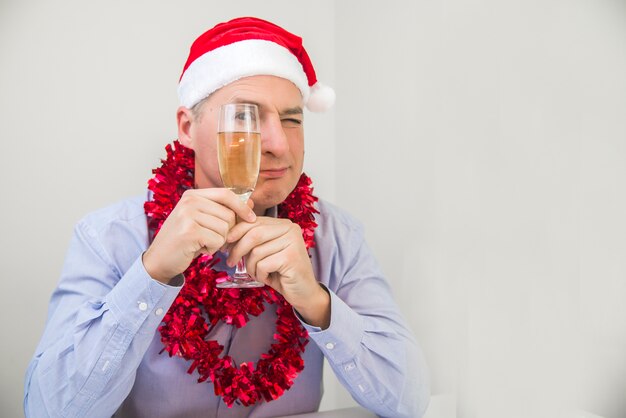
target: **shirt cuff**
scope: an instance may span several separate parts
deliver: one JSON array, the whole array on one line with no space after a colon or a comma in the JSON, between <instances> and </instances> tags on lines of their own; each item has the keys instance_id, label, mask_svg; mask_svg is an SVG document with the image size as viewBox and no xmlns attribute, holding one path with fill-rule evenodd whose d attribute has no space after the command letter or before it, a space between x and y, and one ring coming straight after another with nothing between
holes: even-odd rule
<instances>
[{"instance_id":1,"label":"shirt cuff","mask_svg":"<svg viewBox=\"0 0 626 418\"><path fill-rule=\"evenodd\" d=\"M308 332L310 337L318 346L328 360L337 363L344 363L353 359L358 351L364 332L364 328L363 321L360 315L351 308L332 291L328 290L331 302L331 319L329 327L325 330L308 324L297 314L296 315L304 327Z\"/></svg>"},{"instance_id":2,"label":"shirt cuff","mask_svg":"<svg viewBox=\"0 0 626 418\"><path fill-rule=\"evenodd\" d=\"M168 285L155 280L147 273L142 262L141 255L138 258L106 297L111 311L120 325L134 333L142 331L149 332L154 332L180 291L185 278L171 281L181 286Z\"/></svg>"}]
</instances>

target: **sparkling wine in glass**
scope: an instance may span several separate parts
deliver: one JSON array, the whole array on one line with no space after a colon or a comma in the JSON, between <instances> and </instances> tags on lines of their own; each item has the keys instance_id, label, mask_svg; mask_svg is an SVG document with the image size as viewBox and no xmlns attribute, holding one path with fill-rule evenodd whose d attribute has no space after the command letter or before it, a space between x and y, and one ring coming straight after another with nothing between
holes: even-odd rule
<instances>
[{"instance_id":1,"label":"sparkling wine in glass","mask_svg":"<svg viewBox=\"0 0 626 418\"><path fill-rule=\"evenodd\" d=\"M234 192L245 204L255 187L260 169L261 147L258 109L256 105L244 103L229 103L221 106L218 123L217 145L219 170L224 186ZM235 273L225 281L217 284L218 288L240 288L263 287L263 283L257 281L248 274L246 270L244 256L237 264Z\"/></svg>"}]
</instances>

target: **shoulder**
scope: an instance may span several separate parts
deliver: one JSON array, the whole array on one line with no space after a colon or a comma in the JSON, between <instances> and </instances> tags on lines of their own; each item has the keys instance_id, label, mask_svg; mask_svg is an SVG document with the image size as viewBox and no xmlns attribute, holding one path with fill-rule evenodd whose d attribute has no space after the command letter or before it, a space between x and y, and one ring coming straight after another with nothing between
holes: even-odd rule
<instances>
[{"instance_id":1,"label":"shoulder","mask_svg":"<svg viewBox=\"0 0 626 418\"><path fill-rule=\"evenodd\" d=\"M343 284L362 278L376 271L375 261L368 249L366 244L363 224L345 210L331 203L321 200L317 206L320 213L316 217L317 227L315 233L315 245L311 250L312 261L317 279L336 294ZM370 273L357 273L358 270Z\"/></svg>"},{"instance_id":2,"label":"shoulder","mask_svg":"<svg viewBox=\"0 0 626 418\"><path fill-rule=\"evenodd\" d=\"M78 222L75 228L75 235L78 245L83 248L88 248L108 264L120 278L127 271L139 255L148 247L148 234L146 217L144 211L143 206L147 196L143 195L125 199L92 212L87 215Z\"/></svg>"},{"instance_id":3,"label":"shoulder","mask_svg":"<svg viewBox=\"0 0 626 418\"><path fill-rule=\"evenodd\" d=\"M78 223L78 226L84 229L91 230L97 234L101 234L112 227L116 226L127 225L131 226L136 225L145 225L145 220L144 203L148 195L138 195L133 197L127 198L92 212L83 217Z\"/></svg>"},{"instance_id":4,"label":"shoulder","mask_svg":"<svg viewBox=\"0 0 626 418\"><path fill-rule=\"evenodd\" d=\"M319 212L316 216L316 220L318 224L318 231L326 235L335 235L339 236L348 235L363 235L363 224L353 216L345 210L336 205L322 199L320 199L316 205Z\"/></svg>"}]
</instances>

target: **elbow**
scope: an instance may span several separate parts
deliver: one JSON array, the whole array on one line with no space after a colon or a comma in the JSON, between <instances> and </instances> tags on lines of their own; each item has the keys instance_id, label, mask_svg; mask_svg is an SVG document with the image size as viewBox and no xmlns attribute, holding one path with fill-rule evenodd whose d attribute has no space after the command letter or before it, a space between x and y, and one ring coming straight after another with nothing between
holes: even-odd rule
<instances>
[{"instance_id":1,"label":"elbow","mask_svg":"<svg viewBox=\"0 0 626 418\"><path fill-rule=\"evenodd\" d=\"M424 358L421 354L413 358L415 360L408 366L410 370L405 388L409 389L400 400L402 407L400 407L401 413L395 416L409 417L416 418L420 418L424 416L429 406L431 396L430 379L429 371Z\"/></svg>"},{"instance_id":2,"label":"elbow","mask_svg":"<svg viewBox=\"0 0 626 418\"><path fill-rule=\"evenodd\" d=\"M425 414L429 405L431 396L429 380L427 372L419 375L417 379L412 379L407 381L403 391L399 392L403 394L393 396L391 391L387 392L387 399L379 399L379 408L371 408L372 411L376 413L381 417L390 418L422 418Z\"/></svg>"},{"instance_id":3,"label":"elbow","mask_svg":"<svg viewBox=\"0 0 626 418\"><path fill-rule=\"evenodd\" d=\"M414 383L413 385L415 393L412 416L419 418L424 417L429 405L431 396L430 377L430 372L425 357L420 349L416 347L416 352L412 357L410 375Z\"/></svg>"},{"instance_id":4,"label":"elbow","mask_svg":"<svg viewBox=\"0 0 626 418\"><path fill-rule=\"evenodd\" d=\"M23 410L25 418L36 417L49 417L50 415L45 407L45 406L39 386L37 383L37 370L30 370L25 381L23 404Z\"/></svg>"},{"instance_id":5,"label":"elbow","mask_svg":"<svg viewBox=\"0 0 626 418\"><path fill-rule=\"evenodd\" d=\"M393 417L396 418L400 417L403 418L422 418L425 414L428 408L431 394L428 384L422 384L418 386L417 391L412 394L412 396L406 396L403 400L404 404L399 404L395 411L389 415L389 418Z\"/></svg>"},{"instance_id":6,"label":"elbow","mask_svg":"<svg viewBox=\"0 0 626 418\"><path fill-rule=\"evenodd\" d=\"M23 411L26 418L33 416L31 412L31 405L33 396L31 396L34 389L33 380L33 375L35 371L36 367L38 363L38 356L30 363L26 372L24 384L23 410Z\"/></svg>"},{"instance_id":7,"label":"elbow","mask_svg":"<svg viewBox=\"0 0 626 418\"><path fill-rule=\"evenodd\" d=\"M68 416L62 412L69 403L69 398L73 395L69 393L67 379L65 381L58 376L54 368L47 369L43 368L40 359L41 355L38 355L30 365L25 378L23 407L25 418L31 417L42 418L47 417ZM53 380L52 377L58 377Z\"/></svg>"},{"instance_id":8,"label":"elbow","mask_svg":"<svg viewBox=\"0 0 626 418\"><path fill-rule=\"evenodd\" d=\"M423 356L420 356L422 366L418 376L418 380L416 385L417 389L417 394L414 407L416 412L418 413L413 416L420 418L424 416L428 408L431 399L430 376L429 370Z\"/></svg>"},{"instance_id":9,"label":"elbow","mask_svg":"<svg viewBox=\"0 0 626 418\"><path fill-rule=\"evenodd\" d=\"M431 394L429 385L427 383L422 389L421 387L416 399L414 409L416 411L415 417L418 418L422 418L425 414L428 408L430 401Z\"/></svg>"}]
</instances>

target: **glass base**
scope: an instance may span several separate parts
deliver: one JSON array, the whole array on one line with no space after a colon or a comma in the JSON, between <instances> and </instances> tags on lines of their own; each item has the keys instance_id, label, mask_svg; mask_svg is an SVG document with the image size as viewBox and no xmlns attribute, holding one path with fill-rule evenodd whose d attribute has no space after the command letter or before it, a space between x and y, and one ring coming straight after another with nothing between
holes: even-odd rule
<instances>
[{"instance_id":1,"label":"glass base","mask_svg":"<svg viewBox=\"0 0 626 418\"><path fill-rule=\"evenodd\" d=\"M229 280L216 284L216 288L256 288L265 286L265 284L255 280L250 275L246 274L236 275L227 279Z\"/></svg>"}]
</instances>

